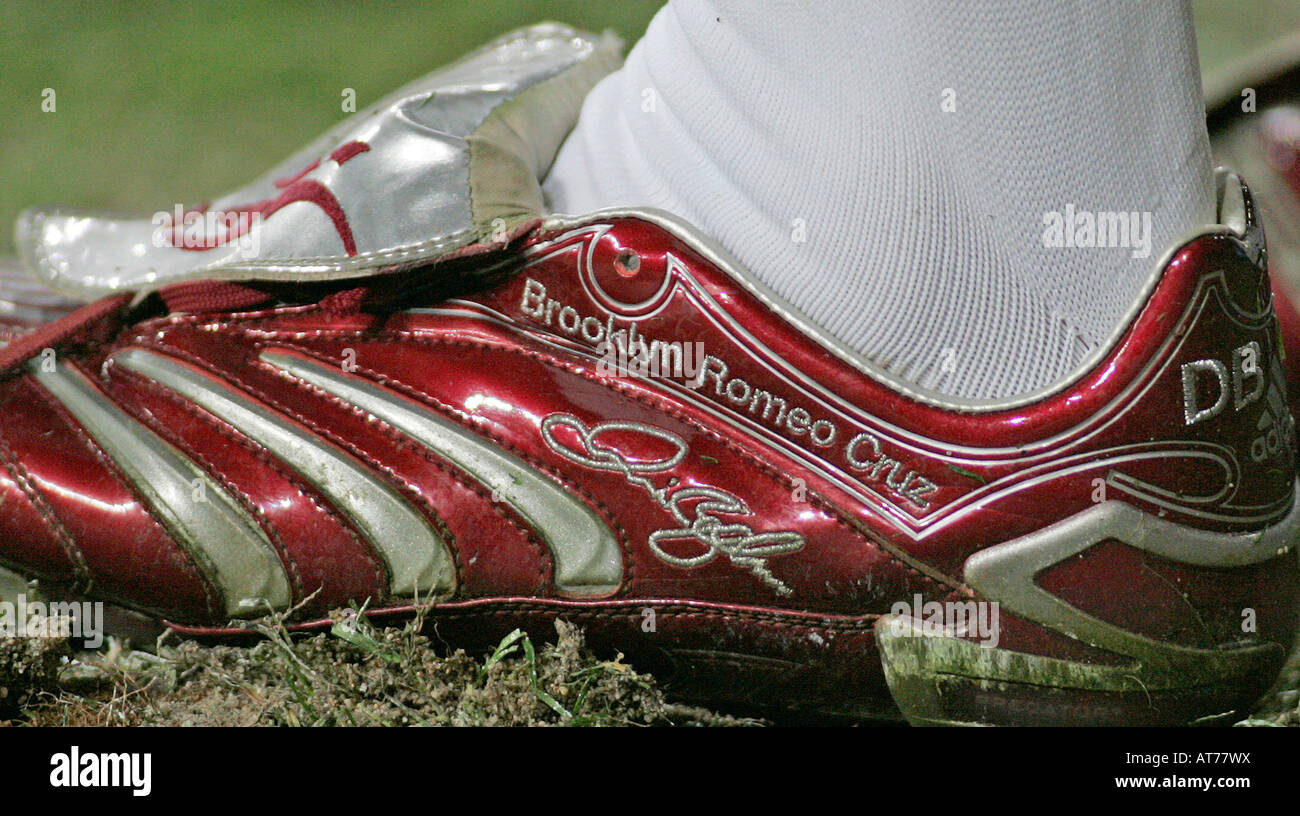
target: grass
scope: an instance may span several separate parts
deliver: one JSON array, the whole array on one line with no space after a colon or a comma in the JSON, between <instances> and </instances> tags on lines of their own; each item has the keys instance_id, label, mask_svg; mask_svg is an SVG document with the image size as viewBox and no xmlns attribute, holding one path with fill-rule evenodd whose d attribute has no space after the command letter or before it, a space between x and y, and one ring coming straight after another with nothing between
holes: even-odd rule
<instances>
[{"instance_id":1,"label":"grass","mask_svg":"<svg viewBox=\"0 0 1300 816\"><path fill-rule=\"evenodd\" d=\"M735 725L760 724L670 701L652 677L639 673L621 659L599 660L586 649L580 629L558 621L555 642L538 646L520 630L508 634L492 652L481 658L439 648L424 635L422 614L401 627L374 628L360 609L337 612L331 631L310 636L291 636L278 616L257 623L263 639L251 646L202 646L192 641L172 643L165 636L148 651L132 649L128 643L112 638L97 652L72 652L68 641L27 639L0 641L0 686L11 691L0 699L0 724L45 726L217 725L222 726L464 726L543 725L566 726Z\"/></svg>"},{"instance_id":2,"label":"grass","mask_svg":"<svg viewBox=\"0 0 1300 816\"><path fill-rule=\"evenodd\" d=\"M20 210L41 203L62 203L124 211L152 212L177 202L198 202L244 184L342 118L342 89L354 88L358 110L402 84L515 27L548 19L596 30L613 29L629 41L637 38L660 3L655 0L630 0L599 4L578 0L406 0L367 4L307 2L98 2L7 0L0 7L0 205L0 255L13 252L9 227ZM55 90L55 112L41 110L44 89Z\"/></svg>"},{"instance_id":3,"label":"grass","mask_svg":"<svg viewBox=\"0 0 1300 816\"><path fill-rule=\"evenodd\" d=\"M205 646L193 641L174 642L168 632L147 649L134 649L129 642L111 637L97 651L74 651L68 639L10 638L0 644L0 724L44 726L193 726L480 726L747 725L760 723L672 702L656 682L617 658L600 660L587 649L580 629L563 621L556 622L556 641L538 646L521 630L511 632L483 658L440 647L426 636L424 609L400 627L374 628L363 608L336 611L330 631L307 636L291 634L278 614L251 624L263 637L250 646Z\"/></svg>"},{"instance_id":4,"label":"grass","mask_svg":"<svg viewBox=\"0 0 1300 816\"><path fill-rule=\"evenodd\" d=\"M678 702L652 677L617 658L601 660L586 647L580 628L557 620L555 641L537 645L521 630L512 631L489 653L477 657L429 638L424 609L402 626L375 628L362 608L335 611L331 630L312 635L290 634L282 616L271 616L251 624L262 639L246 646L206 646L191 640L176 642L168 632L144 650L112 636L97 651L75 651L69 639L0 638L0 725L57 726L582 726L747 726L768 724ZM1293 660L1283 673L1279 690L1268 697L1238 726L1300 726L1300 661Z\"/></svg>"}]
</instances>

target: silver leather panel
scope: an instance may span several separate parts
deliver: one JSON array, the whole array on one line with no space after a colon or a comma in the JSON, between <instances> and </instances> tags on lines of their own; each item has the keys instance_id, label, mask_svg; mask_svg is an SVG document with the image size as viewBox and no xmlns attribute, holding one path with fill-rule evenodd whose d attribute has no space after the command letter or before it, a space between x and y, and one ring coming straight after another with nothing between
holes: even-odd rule
<instances>
[{"instance_id":1,"label":"silver leather panel","mask_svg":"<svg viewBox=\"0 0 1300 816\"><path fill-rule=\"evenodd\" d=\"M39 278L60 291L88 298L119 291L150 290L179 280L208 279L316 280L357 277L425 263L473 244L497 241L542 215L540 180L577 117L585 92L620 63L621 44L614 35L594 36L552 23L518 30L405 87L352 116L250 184L212 202L207 211L215 217L246 217L246 231L235 236L213 223L195 233L191 248L184 248L187 230L175 215L178 204L168 203L150 217L124 217L67 209L40 208L23 213L15 230L20 257Z\"/></svg>"},{"instance_id":2,"label":"silver leather panel","mask_svg":"<svg viewBox=\"0 0 1300 816\"><path fill-rule=\"evenodd\" d=\"M292 354L265 350L260 359L290 375L332 395L389 424L471 475L524 518L543 540L553 557L556 590L566 595L584 597L607 595L616 591L623 577L622 555L619 543L606 523L580 499L524 461L411 400L359 377Z\"/></svg>"},{"instance_id":3,"label":"silver leather panel","mask_svg":"<svg viewBox=\"0 0 1300 816\"><path fill-rule=\"evenodd\" d=\"M278 554L259 524L214 479L174 447L121 410L100 392L80 370L62 361L51 370L42 371L40 359L26 366L36 381L65 407L111 460L177 542L194 560L203 574L224 598L226 613L233 617L252 617L288 607L292 600L288 577Z\"/></svg>"},{"instance_id":4,"label":"silver leather panel","mask_svg":"<svg viewBox=\"0 0 1300 816\"><path fill-rule=\"evenodd\" d=\"M1300 504L1294 505L1286 518L1258 533L1218 533L1175 524L1118 501L1105 501L1034 533L981 550L966 561L963 574L965 582L988 599L1000 603L1006 610L1102 648L1139 658L1149 666L1176 665L1190 650L1137 635L1083 612L1036 584L1037 574L1111 538L1173 561L1205 567L1229 568L1257 563L1289 553L1300 534Z\"/></svg>"},{"instance_id":5,"label":"silver leather panel","mask_svg":"<svg viewBox=\"0 0 1300 816\"><path fill-rule=\"evenodd\" d=\"M390 593L397 596L449 595L456 587L455 565L449 548L427 520L391 487L373 475L365 465L338 448L247 398L236 390L176 360L143 349L133 348L114 353L111 361L161 384L221 419L283 461L336 506L385 560L390 571Z\"/></svg>"}]
</instances>

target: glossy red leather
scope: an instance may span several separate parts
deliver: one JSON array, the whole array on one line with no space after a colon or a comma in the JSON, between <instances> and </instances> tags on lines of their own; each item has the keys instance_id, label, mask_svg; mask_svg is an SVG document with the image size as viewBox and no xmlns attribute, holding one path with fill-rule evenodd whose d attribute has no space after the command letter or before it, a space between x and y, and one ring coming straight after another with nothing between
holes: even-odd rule
<instances>
[{"instance_id":1,"label":"glossy red leather","mask_svg":"<svg viewBox=\"0 0 1300 816\"><path fill-rule=\"evenodd\" d=\"M1145 512L1196 529L1249 532L1285 515L1293 501L1295 445L1290 415L1270 416L1273 442L1260 430L1266 398L1191 425L1185 415L1184 364L1210 359L1230 364L1235 350L1257 343L1259 375L1271 388L1278 340L1275 320L1252 323L1241 314L1268 315L1267 278L1242 242L1228 233L1205 235L1175 250L1147 304L1105 358L1074 382L1036 401L997 410L950 408L910 396L829 350L746 289L701 245L659 223L629 215L572 222L533 234L517 252L517 269L498 284L452 300L404 303L405 312L341 312L313 304L231 313L169 315L139 322L102 345L65 349L110 399L214 475L267 531L290 576L303 625L348 602L367 600L377 619L409 612L410 599L390 597L382 562L343 514L306 482L223 421L114 362L121 349L144 348L188 363L365 463L444 534L455 556L458 590L437 604L430 618L451 641L486 643L518 625L542 631L556 615L582 622L596 646L638 654L695 682L733 676L756 703L790 698L854 704L885 694L871 626L898 601L973 598L962 569L971 554L1047 527L1096 504L1098 486ZM38 374L18 373L0 382L4 468L0 473L0 562L161 617L184 631L212 634L228 626L197 571L93 442L40 388ZM586 502L617 533L624 579L608 597L576 599L556 590L551 556L534 528L473 478L385 424L259 360L268 348L326 363L397 392L515 455ZM1150 556L1117 544L1097 547L1046 577L1044 584L1079 608L1151 638L1208 648L1232 641L1243 605L1258 610L1260 637L1289 644L1299 604L1295 552L1240 570L1162 565L1155 581ZM706 368L698 378L639 378L601 369L598 338L634 327L647 341L702 343ZM788 548L751 557L719 550L697 534L673 534L672 494L687 489L724 490L742 504L719 512L690 499L678 507L693 522L726 522L732 543L780 533ZM1034 653L1108 662L1098 649L1008 615L1003 645ZM674 451L646 427L680 438L685 456L653 477L656 494L619 471L585 465L595 439L624 463L665 461ZM1230 483L1205 450L1229 451L1237 466ZM1148 490L1121 492L1106 480L1116 473ZM542 423L561 416L548 438Z\"/></svg>"}]
</instances>

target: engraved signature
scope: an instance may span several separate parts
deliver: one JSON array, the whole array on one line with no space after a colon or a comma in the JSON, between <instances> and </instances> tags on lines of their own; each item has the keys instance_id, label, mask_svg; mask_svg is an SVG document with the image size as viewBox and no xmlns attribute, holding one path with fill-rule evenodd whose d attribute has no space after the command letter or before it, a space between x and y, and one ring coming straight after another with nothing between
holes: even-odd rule
<instances>
[{"instance_id":1,"label":"engraved signature","mask_svg":"<svg viewBox=\"0 0 1300 816\"><path fill-rule=\"evenodd\" d=\"M806 542L801 534L787 531L756 533L749 525L724 521L717 516L753 516L746 503L732 493L708 485L683 487L676 476L667 477L663 486L656 485L649 475L670 471L684 460L688 452L687 443L675 434L659 428L631 421L608 421L590 427L572 415L556 413L545 417L541 425L542 440L557 454L584 467L621 474L627 482L641 488L681 526L651 532L647 544L658 558L673 566L691 568L708 564L721 554L726 555L732 564L747 569L780 595L789 596L793 591L770 572L766 558L800 550ZM670 455L650 459L635 459L607 442L601 443L601 437L611 432L631 432L663 440L674 450ZM692 541L704 545L704 552L685 557L669 553L662 545L671 541ZM556 438L554 431L560 427L569 429L580 444L575 448Z\"/></svg>"}]
</instances>

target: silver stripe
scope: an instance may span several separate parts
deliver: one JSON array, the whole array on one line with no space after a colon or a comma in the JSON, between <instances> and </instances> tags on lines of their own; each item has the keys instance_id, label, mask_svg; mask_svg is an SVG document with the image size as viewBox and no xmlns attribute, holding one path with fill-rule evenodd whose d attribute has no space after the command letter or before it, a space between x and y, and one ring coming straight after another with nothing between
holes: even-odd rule
<instances>
[{"instance_id":1,"label":"silver stripe","mask_svg":"<svg viewBox=\"0 0 1300 816\"><path fill-rule=\"evenodd\" d=\"M223 595L227 614L240 618L267 613L267 604L279 610L292 602L288 578L277 552L259 525L225 490L182 453L109 401L83 373L64 361L52 371L42 372L38 359L26 365L36 381L64 405L111 460Z\"/></svg>"},{"instance_id":2,"label":"silver stripe","mask_svg":"<svg viewBox=\"0 0 1300 816\"><path fill-rule=\"evenodd\" d=\"M384 421L473 476L518 513L538 532L553 556L555 588L566 595L587 597L611 594L621 584L623 569L620 545L608 526L590 507L524 461L487 442L453 422L401 396L362 379L284 352L264 351L260 359Z\"/></svg>"},{"instance_id":3,"label":"silver stripe","mask_svg":"<svg viewBox=\"0 0 1300 816\"><path fill-rule=\"evenodd\" d=\"M985 549L968 558L963 575L969 586L1012 612L1099 647L1140 659L1149 666L1174 667L1205 651L1159 642L1127 631L1085 613L1040 587L1034 580L1039 573L1078 554L1106 539L1116 539L1136 548L1181 563L1214 568L1227 568L1253 564L1286 554L1293 546L1300 523L1300 503L1295 504L1285 519L1256 533L1218 533L1186 527L1151 515L1122 502L1106 501L1034 533Z\"/></svg>"},{"instance_id":4,"label":"silver stripe","mask_svg":"<svg viewBox=\"0 0 1300 816\"><path fill-rule=\"evenodd\" d=\"M455 565L448 547L423 516L390 487L370 474L363 465L342 451L252 401L227 386L174 359L134 347L114 354L112 361L161 384L217 416L286 463L340 509L385 559L391 574L390 592L395 595L450 594L456 587Z\"/></svg>"}]
</instances>

